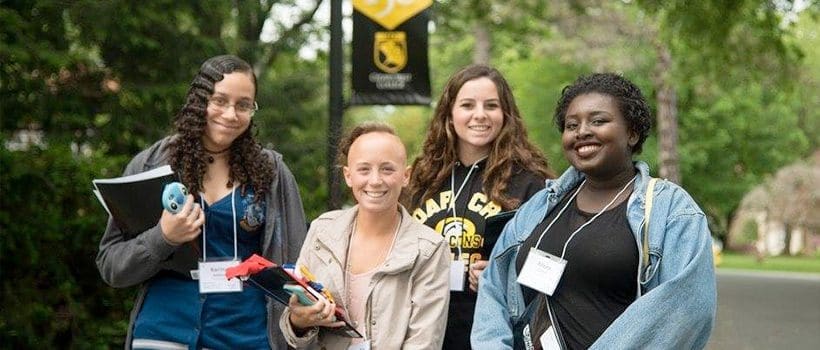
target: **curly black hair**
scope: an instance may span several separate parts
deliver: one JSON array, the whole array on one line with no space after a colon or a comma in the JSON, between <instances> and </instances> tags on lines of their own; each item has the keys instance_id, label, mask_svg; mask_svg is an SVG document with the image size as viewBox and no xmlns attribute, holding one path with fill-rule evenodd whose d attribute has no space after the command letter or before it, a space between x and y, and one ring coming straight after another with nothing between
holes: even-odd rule
<instances>
[{"instance_id":1,"label":"curly black hair","mask_svg":"<svg viewBox=\"0 0 820 350\"><path fill-rule=\"evenodd\" d=\"M175 123L177 135L170 144L170 164L179 175L181 180L191 193L198 193L203 189L202 181L207 168L208 156L201 141L207 124L207 112L208 100L214 92L214 85L224 79L224 75L236 72L248 74L252 80L256 92L257 83L252 67L245 61L233 55L222 55L210 58L204 62L190 84L185 103L176 116ZM257 201L261 200L268 191L274 175L274 163L263 151L262 146L253 138L253 118L251 120L249 128L232 142L229 152L229 180L227 186L232 188L234 181L243 184L241 191L243 195L247 189L244 185L251 185L255 192Z\"/></svg>"},{"instance_id":2,"label":"curly black hair","mask_svg":"<svg viewBox=\"0 0 820 350\"><path fill-rule=\"evenodd\" d=\"M567 110L572 101L578 96L590 93L598 93L608 95L614 98L631 131L635 132L639 136L639 140L632 148L632 154L641 154L643 144L648 136L651 125L651 112L647 102L640 89L633 83L624 77L614 73L595 73L590 75L578 77L573 84L564 88L556 106L554 117L555 124L560 132L564 132L564 124Z\"/></svg>"}]
</instances>

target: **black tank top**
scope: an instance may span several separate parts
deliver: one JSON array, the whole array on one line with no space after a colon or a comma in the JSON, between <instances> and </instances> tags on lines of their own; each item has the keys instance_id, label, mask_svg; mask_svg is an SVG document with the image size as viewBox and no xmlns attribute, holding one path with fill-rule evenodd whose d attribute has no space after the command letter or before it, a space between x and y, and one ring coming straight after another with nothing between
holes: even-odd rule
<instances>
[{"instance_id":1,"label":"black tank top","mask_svg":"<svg viewBox=\"0 0 820 350\"><path fill-rule=\"evenodd\" d=\"M561 279L551 299L551 304L567 346L571 349L587 349L603 332L636 298L637 288L636 284L638 260L638 247L627 220L626 211L628 199L606 211L576 234L568 246L564 258L567 264ZM538 248L556 256L560 256L564 245L572 232L596 214L580 211L574 200L545 235ZM571 196L567 195L533 231L520 248L516 262L517 271L520 273L531 247L535 245L542 233ZM522 285L525 303L529 304L537 296L537 291Z\"/></svg>"}]
</instances>

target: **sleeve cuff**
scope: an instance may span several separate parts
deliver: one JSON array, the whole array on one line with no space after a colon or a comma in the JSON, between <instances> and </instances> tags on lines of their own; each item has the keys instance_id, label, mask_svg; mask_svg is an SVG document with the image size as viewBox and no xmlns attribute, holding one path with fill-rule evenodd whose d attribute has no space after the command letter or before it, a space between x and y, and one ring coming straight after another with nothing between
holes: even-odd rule
<instances>
[{"instance_id":1,"label":"sleeve cuff","mask_svg":"<svg viewBox=\"0 0 820 350\"><path fill-rule=\"evenodd\" d=\"M289 345L295 348L304 348L311 344L314 340L319 332L318 327L313 327L301 336L297 336L289 320L290 311L287 307L282 314L279 323L280 329Z\"/></svg>"},{"instance_id":2,"label":"sleeve cuff","mask_svg":"<svg viewBox=\"0 0 820 350\"><path fill-rule=\"evenodd\" d=\"M149 253L157 259L157 261L163 261L175 251L176 251L179 245L173 245L165 239L159 224L145 232L142 236Z\"/></svg>"}]
</instances>

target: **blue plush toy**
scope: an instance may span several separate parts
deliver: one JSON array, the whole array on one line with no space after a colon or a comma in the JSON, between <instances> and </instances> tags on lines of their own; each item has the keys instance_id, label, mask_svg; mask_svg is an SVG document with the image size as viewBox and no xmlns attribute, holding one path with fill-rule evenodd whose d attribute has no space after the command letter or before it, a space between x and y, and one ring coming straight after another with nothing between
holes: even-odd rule
<instances>
[{"instance_id":1,"label":"blue plush toy","mask_svg":"<svg viewBox=\"0 0 820 350\"><path fill-rule=\"evenodd\" d=\"M186 200L186 197L188 193L187 188L182 184L178 182L172 182L165 186L162 196L162 204L165 210L174 214L178 213L182 208Z\"/></svg>"}]
</instances>

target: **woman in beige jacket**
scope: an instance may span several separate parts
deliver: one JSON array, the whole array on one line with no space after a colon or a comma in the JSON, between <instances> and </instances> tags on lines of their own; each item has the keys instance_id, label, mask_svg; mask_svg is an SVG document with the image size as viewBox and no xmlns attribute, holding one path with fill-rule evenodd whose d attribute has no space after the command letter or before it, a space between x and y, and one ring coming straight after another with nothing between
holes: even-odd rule
<instances>
[{"instance_id":1,"label":"woman in beige jacket","mask_svg":"<svg viewBox=\"0 0 820 350\"><path fill-rule=\"evenodd\" d=\"M299 348L348 349L441 349L449 299L448 270L450 256L448 247L439 234L414 220L398 202L401 191L409 179L405 148L390 126L370 123L357 126L340 146L345 179L358 204L349 209L324 213L312 223L297 263L306 266L332 294L336 304L342 307L363 338L348 338L330 332L327 328L341 326L343 322L335 320L333 311L336 305L321 301L311 306L301 306L295 297L291 298L289 307L280 319L280 327L290 345Z\"/></svg>"}]
</instances>

